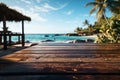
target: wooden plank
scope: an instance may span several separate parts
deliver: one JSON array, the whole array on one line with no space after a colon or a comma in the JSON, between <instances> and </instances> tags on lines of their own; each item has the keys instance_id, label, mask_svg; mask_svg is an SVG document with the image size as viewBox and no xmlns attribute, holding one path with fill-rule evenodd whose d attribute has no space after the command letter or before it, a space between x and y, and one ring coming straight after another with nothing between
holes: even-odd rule
<instances>
[{"instance_id":1,"label":"wooden plank","mask_svg":"<svg viewBox=\"0 0 120 80\"><path fill-rule=\"evenodd\" d=\"M97 51L99 50L95 51L97 50L21 50L23 51L18 51L15 53L21 54L19 53L24 54L118 54L119 56L120 52L119 50L117 51L110 51L112 50L108 51L109 50L105 51L101 50L103 51Z\"/></svg>"},{"instance_id":2,"label":"wooden plank","mask_svg":"<svg viewBox=\"0 0 120 80\"><path fill-rule=\"evenodd\" d=\"M120 51L119 47L120 45L116 44L113 44L113 46L108 44L101 44L97 46L98 45L93 44L87 45L89 44L82 44L83 46L78 45L64 46L60 45L62 46L35 46L24 49L20 51L15 52L11 54L0 57L0 73L24 73L24 72L29 74L30 73L32 72L33 74L36 73L42 73L42 72L46 73L46 72L50 73L54 73L54 72L58 73L59 71L71 73L93 73L91 72L103 73L107 72L108 73L120 73Z\"/></svg>"},{"instance_id":3,"label":"wooden plank","mask_svg":"<svg viewBox=\"0 0 120 80\"><path fill-rule=\"evenodd\" d=\"M1 67L0 74L3 73L19 73L17 74L22 73L29 73L27 74L34 73L55 73L53 72L57 73L61 72L70 73L90 73L88 74L95 73L111 73L109 72L114 73L119 73L120 69L120 67L119 69L120 64L116 63L111 63L113 64L109 63L102 63L104 62L100 63L71 63L67 62L69 63L22 63L14 64L10 65L4 64L4 66L2 69Z\"/></svg>"}]
</instances>

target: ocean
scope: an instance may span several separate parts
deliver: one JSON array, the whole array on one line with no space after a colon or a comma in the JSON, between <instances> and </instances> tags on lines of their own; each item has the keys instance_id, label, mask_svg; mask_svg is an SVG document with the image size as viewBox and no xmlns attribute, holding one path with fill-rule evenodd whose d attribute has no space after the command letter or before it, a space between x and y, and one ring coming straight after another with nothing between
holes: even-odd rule
<instances>
[{"instance_id":1,"label":"ocean","mask_svg":"<svg viewBox=\"0 0 120 80\"><path fill-rule=\"evenodd\" d=\"M87 37L83 36L67 36L63 34L25 34L25 41L36 42L42 42L46 41L57 42L64 42L72 40L85 40L89 38ZM12 41L17 41L18 39L18 37L13 36L12 39ZM90 38L89 39L92 39L94 40L94 38Z\"/></svg>"}]
</instances>

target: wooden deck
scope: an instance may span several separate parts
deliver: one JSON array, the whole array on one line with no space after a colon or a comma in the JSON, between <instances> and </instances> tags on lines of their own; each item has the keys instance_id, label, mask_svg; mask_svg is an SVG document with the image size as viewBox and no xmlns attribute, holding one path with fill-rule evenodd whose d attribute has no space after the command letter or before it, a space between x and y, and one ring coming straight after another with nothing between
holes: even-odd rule
<instances>
[{"instance_id":1,"label":"wooden deck","mask_svg":"<svg viewBox=\"0 0 120 80\"><path fill-rule=\"evenodd\" d=\"M0 57L0 75L5 75L10 77L11 79L10 75L12 76L23 76L27 75L27 78L33 76L35 77L37 75L62 75L72 75L72 79L68 79L71 80L77 80L77 79L84 80L89 80L89 79L84 78L82 79L81 76L82 75L94 75L98 77L88 76L87 78L90 78L90 79L90 80L106 80L114 80L120 80L120 44L92 44L86 43L88 44L55 44L57 45L49 44L42 44L38 45L23 49L19 51L14 52ZM4 79L6 77L0 77L0 80ZM36 77L38 78L34 80L39 80L38 76ZM111 75L115 77L111 78ZM77 77L75 76L73 75L77 75ZM107 78L103 78L107 76ZM43 80L47 80L49 79L45 79ZM104 74L104 77L100 77L103 76ZM22 78L18 77L20 78L18 80ZM92 79L91 78L95 78L93 79Z\"/></svg>"}]
</instances>

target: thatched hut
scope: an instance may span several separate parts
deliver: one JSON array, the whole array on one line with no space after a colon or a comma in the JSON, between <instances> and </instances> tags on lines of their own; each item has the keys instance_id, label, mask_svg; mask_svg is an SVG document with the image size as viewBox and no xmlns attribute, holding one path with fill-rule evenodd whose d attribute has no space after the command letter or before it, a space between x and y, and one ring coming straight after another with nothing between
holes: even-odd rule
<instances>
[{"instance_id":1,"label":"thatched hut","mask_svg":"<svg viewBox=\"0 0 120 80\"><path fill-rule=\"evenodd\" d=\"M21 20L22 24L22 46L24 46L24 21L26 20L27 21L31 21L31 18L26 16L21 13L20 13L15 10L10 8L3 3L0 3L0 21L3 21L3 30L4 36L3 34L4 38L4 49L7 49L7 38L6 33L7 29L6 25L6 21L11 21L20 22Z\"/></svg>"}]
</instances>

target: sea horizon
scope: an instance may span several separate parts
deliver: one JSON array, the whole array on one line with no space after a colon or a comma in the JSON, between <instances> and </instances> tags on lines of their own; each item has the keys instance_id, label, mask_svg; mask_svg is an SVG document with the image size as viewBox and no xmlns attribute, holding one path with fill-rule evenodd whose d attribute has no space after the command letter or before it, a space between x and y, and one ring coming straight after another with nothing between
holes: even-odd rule
<instances>
[{"instance_id":1,"label":"sea horizon","mask_svg":"<svg viewBox=\"0 0 120 80\"><path fill-rule=\"evenodd\" d=\"M68 34L66 33L24 33L27 34ZM73 31L73 33L74 33L74 32Z\"/></svg>"},{"instance_id":2,"label":"sea horizon","mask_svg":"<svg viewBox=\"0 0 120 80\"><path fill-rule=\"evenodd\" d=\"M81 40L94 39L92 40L96 39L92 37L80 36L68 36L62 33L49 33L51 34L45 33L29 33L25 34L25 41L28 42L48 42L46 41L51 42L65 42L75 40ZM18 37L17 36L13 36L12 39L12 41L16 42L18 39Z\"/></svg>"}]
</instances>

